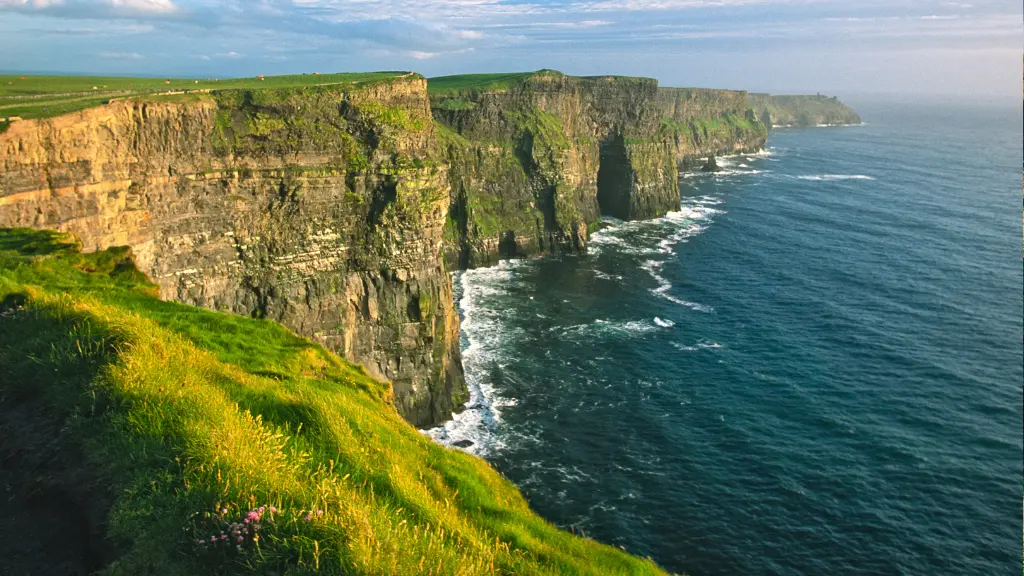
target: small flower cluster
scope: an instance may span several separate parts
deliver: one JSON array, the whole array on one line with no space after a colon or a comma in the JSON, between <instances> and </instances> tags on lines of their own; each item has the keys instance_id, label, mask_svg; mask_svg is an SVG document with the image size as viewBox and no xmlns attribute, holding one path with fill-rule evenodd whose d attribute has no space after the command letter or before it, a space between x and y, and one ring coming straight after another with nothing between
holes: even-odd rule
<instances>
[{"instance_id":1,"label":"small flower cluster","mask_svg":"<svg viewBox=\"0 0 1024 576\"><path fill-rule=\"evenodd\" d=\"M10 308L0 310L0 319L12 318L15 317L25 309L21 306L17 306Z\"/></svg>"},{"instance_id":2,"label":"small flower cluster","mask_svg":"<svg viewBox=\"0 0 1024 576\"><path fill-rule=\"evenodd\" d=\"M216 513L212 515L212 520L219 525L220 530L215 532L208 537L199 538L196 542L200 547L208 549L221 546L234 546L238 552L242 552L245 546L256 545L259 541L259 534L264 522L272 522L279 509L273 506L262 506L251 510L243 518L233 521L229 518L229 512L228 508L222 508Z\"/></svg>"},{"instance_id":3,"label":"small flower cluster","mask_svg":"<svg viewBox=\"0 0 1024 576\"><path fill-rule=\"evenodd\" d=\"M324 514L324 512L321 508L316 510L312 510L307 513L304 518L306 522L311 522L315 519L320 519Z\"/></svg>"}]
</instances>

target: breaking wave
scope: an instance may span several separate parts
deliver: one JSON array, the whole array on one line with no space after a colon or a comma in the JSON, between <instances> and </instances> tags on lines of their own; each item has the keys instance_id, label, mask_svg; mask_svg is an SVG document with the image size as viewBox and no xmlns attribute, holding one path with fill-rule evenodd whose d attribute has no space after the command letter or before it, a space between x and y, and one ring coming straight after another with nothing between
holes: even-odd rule
<instances>
[{"instance_id":1,"label":"breaking wave","mask_svg":"<svg viewBox=\"0 0 1024 576\"><path fill-rule=\"evenodd\" d=\"M873 176L858 174L851 175L839 174L821 174L819 175L806 175L796 176L794 177L801 180L816 181L829 181L852 180L875 180Z\"/></svg>"},{"instance_id":2,"label":"breaking wave","mask_svg":"<svg viewBox=\"0 0 1024 576\"><path fill-rule=\"evenodd\" d=\"M455 297L461 313L462 343L462 357L466 383L470 393L470 398L463 411L454 415L453 419L438 427L423 431L439 443L460 448L474 454L485 456L504 447L497 434L503 408L516 405L516 399L501 396L495 388L489 374L489 367L494 364L501 366L500 358L505 343L521 337L518 331L502 322L502 308L487 305L491 298L505 294L508 288L515 280L515 269L525 261L505 260L495 267L469 270L455 274Z\"/></svg>"}]
</instances>

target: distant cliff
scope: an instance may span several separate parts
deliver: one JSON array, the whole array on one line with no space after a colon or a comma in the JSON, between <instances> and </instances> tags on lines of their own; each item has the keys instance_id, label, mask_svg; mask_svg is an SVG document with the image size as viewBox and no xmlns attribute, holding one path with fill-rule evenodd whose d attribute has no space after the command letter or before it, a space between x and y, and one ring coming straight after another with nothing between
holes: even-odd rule
<instances>
[{"instance_id":1,"label":"distant cliff","mask_svg":"<svg viewBox=\"0 0 1024 576\"><path fill-rule=\"evenodd\" d=\"M414 74L374 75L372 80L271 88L243 88L132 97L55 118L12 122L0 138L0 227L50 228L76 234L87 252L130 245L139 268L159 286L161 298L275 321L328 346L393 385L396 409L411 423L423 427L444 421L467 400L459 349L459 327L448 270L490 264L500 258L545 253L581 252L603 214L625 219L655 218L679 207L678 171L707 155L756 150L764 145L768 130L748 108L744 92L659 88L654 79L621 77L570 77L552 70L537 73L449 77L430 81Z\"/></svg>"},{"instance_id":2,"label":"distant cliff","mask_svg":"<svg viewBox=\"0 0 1024 576\"><path fill-rule=\"evenodd\" d=\"M743 91L736 91L698 88L658 88L658 102L662 132L668 134L674 146L676 159L681 169L693 168L700 159L710 155L723 155L760 150L766 144L769 126L763 123L747 103L748 94Z\"/></svg>"},{"instance_id":3,"label":"distant cliff","mask_svg":"<svg viewBox=\"0 0 1024 576\"><path fill-rule=\"evenodd\" d=\"M466 75L431 79L431 102L448 163L453 196L445 238L447 260L450 267L471 267L491 263L502 257L583 251L589 234L605 214L626 220L656 217L679 208L678 170L707 155L758 149L764 145L768 130L748 111L743 92L659 88L655 79L627 77L574 77L549 70L513 75Z\"/></svg>"},{"instance_id":4,"label":"distant cliff","mask_svg":"<svg viewBox=\"0 0 1024 576\"><path fill-rule=\"evenodd\" d=\"M775 95L752 93L748 95L748 104L762 121L774 127L805 127L823 125L842 125L861 124L861 119L855 111L835 98L821 95Z\"/></svg>"}]
</instances>

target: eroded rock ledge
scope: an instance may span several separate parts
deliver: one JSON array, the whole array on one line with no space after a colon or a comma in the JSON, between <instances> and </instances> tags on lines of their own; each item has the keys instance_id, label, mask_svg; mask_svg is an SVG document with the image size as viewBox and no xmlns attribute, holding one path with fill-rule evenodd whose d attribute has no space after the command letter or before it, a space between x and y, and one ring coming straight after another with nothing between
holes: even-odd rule
<instances>
[{"instance_id":1,"label":"eroded rock ledge","mask_svg":"<svg viewBox=\"0 0 1024 576\"><path fill-rule=\"evenodd\" d=\"M393 385L396 409L415 426L429 426L445 420L467 399L459 352L459 328L448 270L489 264L503 257L585 250L588 235L603 213L626 219L657 217L679 207L677 171L708 155L762 148L768 130L748 108L744 92L658 88L654 79L611 77L578 78L542 70L501 89L456 91L428 96L425 78L411 74L373 83L260 90L225 90L207 94L126 100L52 119L15 122L0 137L0 227L50 228L77 234L87 251L128 244L142 269L160 286L161 297L218 310L270 319L323 343Z\"/></svg>"}]
</instances>

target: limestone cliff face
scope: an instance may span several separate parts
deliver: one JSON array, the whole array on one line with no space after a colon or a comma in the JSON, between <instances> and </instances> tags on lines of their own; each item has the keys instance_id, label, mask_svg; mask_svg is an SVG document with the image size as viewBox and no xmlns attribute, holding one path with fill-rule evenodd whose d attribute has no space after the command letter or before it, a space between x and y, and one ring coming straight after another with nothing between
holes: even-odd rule
<instances>
[{"instance_id":1,"label":"limestone cliff face","mask_svg":"<svg viewBox=\"0 0 1024 576\"><path fill-rule=\"evenodd\" d=\"M659 88L658 103L662 120L662 130L671 140L677 162L682 170L692 168L709 155L725 155L746 152L754 152L765 147L768 135L768 128L747 104L748 93L741 91L689 88Z\"/></svg>"},{"instance_id":2,"label":"limestone cliff face","mask_svg":"<svg viewBox=\"0 0 1024 576\"><path fill-rule=\"evenodd\" d=\"M819 95L774 95L755 93L748 95L748 103L761 120L770 126L779 127L805 127L821 125L840 125L861 124L861 119L855 111L834 97Z\"/></svg>"},{"instance_id":3,"label":"limestone cliff face","mask_svg":"<svg viewBox=\"0 0 1024 576\"><path fill-rule=\"evenodd\" d=\"M445 237L446 262L455 268L485 265L503 257L584 250L588 231L594 229L602 214L628 220L657 217L679 207L678 171L708 155L760 149L764 144L768 130L747 109L745 92L659 88L654 79L619 77L570 77L554 71L542 71L493 90L448 90L432 95L433 110L450 167L453 201Z\"/></svg>"},{"instance_id":4,"label":"limestone cliff face","mask_svg":"<svg viewBox=\"0 0 1024 576\"><path fill-rule=\"evenodd\" d=\"M673 164L664 162L665 154L648 158L632 146L657 132L658 120L654 102L657 84L653 79L607 77L579 78L545 70L504 89L480 92L470 90L432 96L435 114L449 161L453 198L446 248L450 263L462 267L487 264L501 257L521 256L542 252L576 252L584 249L589 230L614 203L616 214L625 217L652 217L678 206L678 188Z\"/></svg>"},{"instance_id":5,"label":"limestone cliff face","mask_svg":"<svg viewBox=\"0 0 1024 576\"><path fill-rule=\"evenodd\" d=\"M77 234L87 249L131 245L141 269L159 284L162 297L204 307L272 319L326 344L375 375L393 382L396 408L416 426L442 422L467 398L459 354L458 321L450 281L441 261L441 240L450 198L447 168L438 154L424 78L409 76L378 84L251 91L239 90L153 102L123 101L55 119L14 123L0 138L0 226L52 228Z\"/></svg>"}]
</instances>

